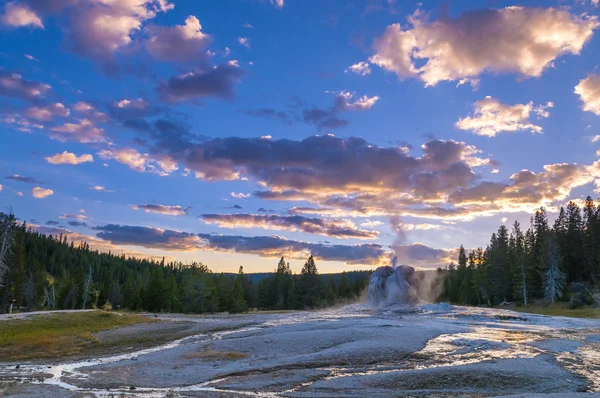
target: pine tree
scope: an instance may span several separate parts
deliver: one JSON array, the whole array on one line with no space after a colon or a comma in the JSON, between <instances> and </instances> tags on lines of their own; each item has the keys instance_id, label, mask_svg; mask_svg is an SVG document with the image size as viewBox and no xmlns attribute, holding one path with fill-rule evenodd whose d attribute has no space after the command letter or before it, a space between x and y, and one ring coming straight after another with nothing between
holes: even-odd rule
<instances>
[{"instance_id":1,"label":"pine tree","mask_svg":"<svg viewBox=\"0 0 600 398\"><path fill-rule=\"evenodd\" d=\"M303 307L310 308L315 308L320 305L321 289L322 291L321 283L321 279L318 275L316 264L312 255L311 255L305 263L302 269L299 283L297 287L298 291L299 304Z\"/></svg>"},{"instance_id":2,"label":"pine tree","mask_svg":"<svg viewBox=\"0 0 600 398\"><path fill-rule=\"evenodd\" d=\"M560 270L559 263L559 258L557 245L555 239L549 237L546 243L546 271L544 272L543 279L544 297L549 303L554 303L556 299L561 298L565 283L565 274Z\"/></svg>"},{"instance_id":3,"label":"pine tree","mask_svg":"<svg viewBox=\"0 0 600 398\"><path fill-rule=\"evenodd\" d=\"M340 282L338 290L338 296L343 299L349 299L351 298L351 294L350 287L348 282L348 278L346 272L343 272L340 279Z\"/></svg>"},{"instance_id":4,"label":"pine tree","mask_svg":"<svg viewBox=\"0 0 600 398\"><path fill-rule=\"evenodd\" d=\"M514 221L513 228L510 239L513 282L513 287L514 291L513 296L523 301L526 306L528 302L528 274L526 265L525 244L525 238L520 228L519 221Z\"/></svg>"},{"instance_id":5,"label":"pine tree","mask_svg":"<svg viewBox=\"0 0 600 398\"><path fill-rule=\"evenodd\" d=\"M233 313L245 312L248 308L244 296L243 285L242 281L244 277L243 266L240 266L237 278L235 279L231 295L231 299L230 312Z\"/></svg>"}]
</instances>

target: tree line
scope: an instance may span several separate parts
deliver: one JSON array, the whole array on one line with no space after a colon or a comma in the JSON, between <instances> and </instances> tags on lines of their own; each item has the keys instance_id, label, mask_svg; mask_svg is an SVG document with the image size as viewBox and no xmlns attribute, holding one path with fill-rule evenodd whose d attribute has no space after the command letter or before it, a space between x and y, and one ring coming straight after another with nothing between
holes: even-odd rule
<instances>
[{"instance_id":1,"label":"tree line","mask_svg":"<svg viewBox=\"0 0 600 398\"><path fill-rule=\"evenodd\" d=\"M282 257L273 273L246 276L241 265L237 274L214 273L203 263L187 264L129 257L91 250L87 242L69 243L66 236L44 235L19 222L14 215L0 212L0 312L6 312L12 303L14 308L25 310L101 308L106 307L155 312L243 312L249 309L313 309L349 302L356 299L366 287L370 273L366 271L319 275L314 258L310 256L298 275L293 274L288 263Z\"/></svg>"},{"instance_id":2,"label":"tree line","mask_svg":"<svg viewBox=\"0 0 600 398\"><path fill-rule=\"evenodd\" d=\"M598 286L600 274L600 207L588 196L582 208L572 201L565 208L561 206L554 224L550 226L546 210L542 206L533 216L529 227L525 232L516 220L510 231L503 225L492 235L488 246L467 252L461 245L457 263L451 263L446 270L437 270L446 274L442 299L461 304L474 305L497 305L503 302L519 302L525 304L542 301L548 303L553 303L559 300L569 300L572 307L596 302L593 292Z\"/></svg>"}]
</instances>

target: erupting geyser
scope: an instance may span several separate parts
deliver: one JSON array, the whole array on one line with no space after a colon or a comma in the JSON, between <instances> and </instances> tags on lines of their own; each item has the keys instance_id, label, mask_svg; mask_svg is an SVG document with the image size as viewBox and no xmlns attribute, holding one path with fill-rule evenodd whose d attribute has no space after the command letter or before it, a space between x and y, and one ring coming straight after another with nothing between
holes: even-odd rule
<instances>
[{"instance_id":1,"label":"erupting geyser","mask_svg":"<svg viewBox=\"0 0 600 398\"><path fill-rule=\"evenodd\" d=\"M398 266L383 266L376 269L373 273L370 278L368 293L370 305L379 307L385 305L394 303L405 304L415 304L420 301L415 290L415 269L406 265L400 265Z\"/></svg>"}]
</instances>

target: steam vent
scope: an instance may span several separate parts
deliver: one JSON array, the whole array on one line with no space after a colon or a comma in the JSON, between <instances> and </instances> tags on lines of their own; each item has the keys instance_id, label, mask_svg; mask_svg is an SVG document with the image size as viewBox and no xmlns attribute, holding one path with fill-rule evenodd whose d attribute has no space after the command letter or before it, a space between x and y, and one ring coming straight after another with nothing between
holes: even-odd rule
<instances>
[{"instance_id":1,"label":"steam vent","mask_svg":"<svg viewBox=\"0 0 600 398\"><path fill-rule=\"evenodd\" d=\"M393 266L383 266L376 269L371 276L368 289L369 303L373 306L379 307L391 304L416 304L419 300L415 288L414 268L406 265Z\"/></svg>"}]
</instances>

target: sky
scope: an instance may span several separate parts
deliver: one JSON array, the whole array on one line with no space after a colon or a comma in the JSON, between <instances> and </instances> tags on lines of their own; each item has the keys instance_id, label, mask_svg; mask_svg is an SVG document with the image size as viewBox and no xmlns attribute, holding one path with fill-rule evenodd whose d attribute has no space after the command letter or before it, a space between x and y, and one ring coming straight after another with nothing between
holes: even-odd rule
<instances>
[{"instance_id":1,"label":"sky","mask_svg":"<svg viewBox=\"0 0 600 398\"><path fill-rule=\"evenodd\" d=\"M461 244L468 248L485 247L493 231L518 220L525 229L534 210L544 205L552 219L561 205L600 193L600 73L597 69L600 41L599 0L490 1L298 0L226 0L215 2L184 0L18 0L0 3L0 207L45 234L63 234L76 243L86 239L93 249L134 256L203 263L214 271L262 272L275 270L278 258L285 255L296 273L311 253L322 273L366 269L389 263L395 254L399 262L426 270L449 264Z\"/></svg>"}]
</instances>

